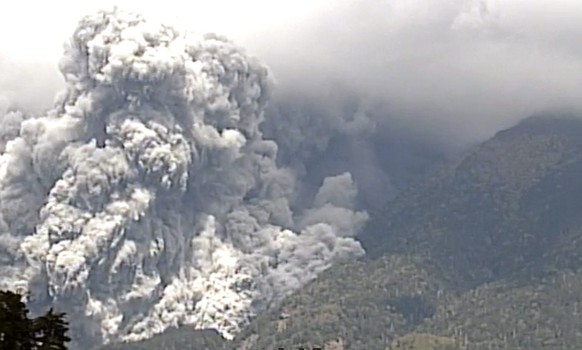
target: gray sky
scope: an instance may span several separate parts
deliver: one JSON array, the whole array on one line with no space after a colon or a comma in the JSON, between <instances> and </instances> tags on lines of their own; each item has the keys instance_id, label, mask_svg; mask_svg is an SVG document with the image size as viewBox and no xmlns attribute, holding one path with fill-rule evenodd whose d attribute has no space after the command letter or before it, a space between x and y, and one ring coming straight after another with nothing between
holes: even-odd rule
<instances>
[{"instance_id":1,"label":"gray sky","mask_svg":"<svg viewBox=\"0 0 582 350\"><path fill-rule=\"evenodd\" d=\"M25 0L1 3L0 9L0 97L37 109L49 105L62 82L56 68L63 44L82 15L100 7L116 4L123 8L137 9L149 17L197 31L214 31L230 36L270 66L279 83L279 91L295 90L325 99L338 83L366 99L382 103L391 115L411 121L415 125L437 132L442 131L461 142L486 137L528 115L541 110L557 108L582 108L582 46L578 42L582 34L582 3L578 0L304 0L285 1L251 0L190 1L188 6L172 0L145 5L143 1L100 1L98 5L59 0L49 2Z\"/></svg>"}]
</instances>

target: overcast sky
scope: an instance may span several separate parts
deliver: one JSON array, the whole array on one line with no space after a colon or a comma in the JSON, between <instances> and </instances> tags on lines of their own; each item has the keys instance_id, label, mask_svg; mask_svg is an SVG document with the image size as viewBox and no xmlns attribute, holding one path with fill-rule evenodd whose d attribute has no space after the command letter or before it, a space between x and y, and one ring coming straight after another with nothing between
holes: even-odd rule
<instances>
[{"instance_id":1,"label":"overcast sky","mask_svg":"<svg viewBox=\"0 0 582 350\"><path fill-rule=\"evenodd\" d=\"M56 68L63 44L83 14L115 4L123 8L137 10L148 17L196 31L212 31L228 35L269 65L278 81L280 91L295 90L323 97L339 84L368 99L385 104L391 114L434 129L450 129L461 138L484 137L528 115L544 109L582 109L582 2L578 0L300 0L286 1L266 0L158 1L149 3L142 1L39 1L2 1L0 8L0 97L36 109L48 106L62 81Z\"/></svg>"}]
</instances>

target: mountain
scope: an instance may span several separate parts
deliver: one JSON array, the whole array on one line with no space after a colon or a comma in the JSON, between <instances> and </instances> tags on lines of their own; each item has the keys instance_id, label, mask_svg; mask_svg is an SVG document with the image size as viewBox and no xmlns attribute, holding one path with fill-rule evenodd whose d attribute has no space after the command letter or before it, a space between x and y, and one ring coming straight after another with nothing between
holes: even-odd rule
<instances>
[{"instance_id":1,"label":"mountain","mask_svg":"<svg viewBox=\"0 0 582 350\"><path fill-rule=\"evenodd\" d=\"M494 138L478 147L455 164L443 169L419 187L406 192L376 216L360 239L365 247L369 258L387 254L403 252L428 255L431 261L442 268L454 273L459 288L469 288L516 274L523 275L524 266L533 266L532 273L539 267L554 262L544 261L559 256L555 252L569 245L570 233L579 229L582 222L578 203L582 197L582 187L579 180L582 175L582 122L576 118L539 117L527 119L515 127L498 133Z\"/></svg>"},{"instance_id":2,"label":"mountain","mask_svg":"<svg viewBox=\"0 0 582 350\"><path fill-rule=\"evenodd\" d=\"M416 186L405 191L374 215L360 240L368 253L365 258L332 267L277 306L260 315L232 342L224 342L223 349L296 349L302 346L334 349L577 349L582 340L582 253L582 166L582 120L570 117L530 117L511 129L500 132L453 163L441 168Z\"/></svg>"}]
</instances>

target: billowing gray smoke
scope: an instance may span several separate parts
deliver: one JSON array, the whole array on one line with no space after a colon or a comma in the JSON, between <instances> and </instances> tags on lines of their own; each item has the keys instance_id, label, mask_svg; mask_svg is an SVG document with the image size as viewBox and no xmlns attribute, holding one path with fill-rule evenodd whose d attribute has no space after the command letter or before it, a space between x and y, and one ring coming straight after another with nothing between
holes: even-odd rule
<instances>
[{"instance_id":1,"label":"billowing gray smoke","mask_svg":"<svg viewBox=\"0 0 582 350\"><path fill-rule=\"evenodd\" d=\"M73 335L95 342L144 339L173 325L191 324L199 328L215 327L227 338L235 334L255 311L293 291L340 259L351 259L364 253L353 237L367 220L367 214L356 210L357 187L350 173L338 173L326 178L309 201L297 206L297 165L277 164L278 144L263 138L260 128L271 87L268 70L228 40L215 35L198 36L146 21L141 16L115 10L97 13L80 21L60 66L68 86L52 110L42 117L26 117L18 112L2 112L0 142L0 287L28 289L32 305L54 304L74 318Z\"/></svg>"},{"instance_id":2,"label":"billowing gray smoke","mask_svg":"<svg viewBox=\"0 0 582 350\"><path fill-rule=\"evenodd\" d=\"M278 90L266 111L267 118L260 126L267 138L276 140L279 147L277 160L280 164L293 169L297 179L297 192L291 207L301 209L304 202L312 202L326 176L348 172L359 186L355 199L356 207L368 210L381 208L400 191L419 180L432 167L455 154L432 135L428 135L412 121L394 116L384 105L372 103L353 91L335 85L324 93L282 92Z\"/></svg>"}]
</instances>

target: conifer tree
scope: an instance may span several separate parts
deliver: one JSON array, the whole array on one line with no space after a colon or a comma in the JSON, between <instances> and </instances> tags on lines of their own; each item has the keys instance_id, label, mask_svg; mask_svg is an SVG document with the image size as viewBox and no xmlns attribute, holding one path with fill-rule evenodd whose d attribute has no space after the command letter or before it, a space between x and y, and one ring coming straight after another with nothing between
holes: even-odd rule
<instances>
[{"instance_id":1,"label":"conifer tree","mask_svg":"<svg viewBox=\"0 0 582 350\"><path fill-rule=\"evenodd\" d=\"M52 308L45 314L36 318L28 318L28 310L24 302L22 302L22 295L8 291L0 291L0 350L67 350L66 344L71 340L67 335L68 325L64 313L54 313Z\"/></svg>"}]
</instances>

